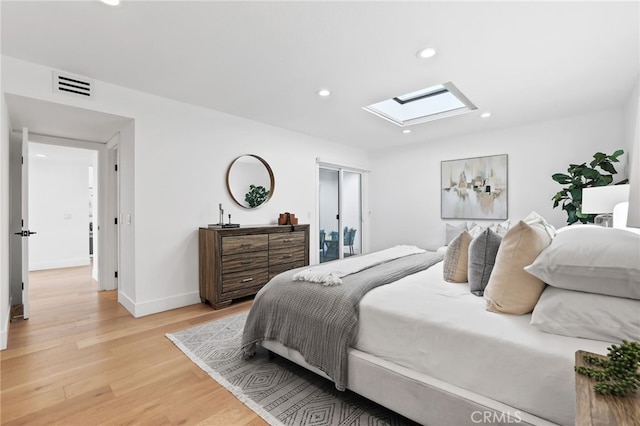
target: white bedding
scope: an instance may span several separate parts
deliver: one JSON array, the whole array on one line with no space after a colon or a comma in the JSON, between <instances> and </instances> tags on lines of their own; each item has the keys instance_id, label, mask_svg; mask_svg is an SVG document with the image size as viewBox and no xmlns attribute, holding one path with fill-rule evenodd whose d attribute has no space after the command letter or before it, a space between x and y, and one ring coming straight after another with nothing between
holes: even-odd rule
<instances>
[{"instance_id":1,"label":"white bedding","mask_svg":"<svg viewBox=\"0 0 640 426\"><path fill-rule=\"evenodd\" d=\"M361 301L358 333L354 348L418 372L423 373L562 425L574 424L575 389L573 369L576 349L605 354L610 343L544 333L529 324L531 315L516 316L486 312L484 299L471 294L467 284L454 284L443 281L442 262L427 270L370 291Z\"/></svg>"}]
</instances>

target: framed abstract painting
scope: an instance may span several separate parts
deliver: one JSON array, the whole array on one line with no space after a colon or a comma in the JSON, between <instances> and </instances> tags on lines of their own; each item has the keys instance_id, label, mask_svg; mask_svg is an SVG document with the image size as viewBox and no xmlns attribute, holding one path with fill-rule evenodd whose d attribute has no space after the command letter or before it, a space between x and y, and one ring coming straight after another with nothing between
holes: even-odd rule
<instances>
[{"instance_id":1,"label":"framed abstract painting","mask_svg":"<svg viewBox=\"0 0 640 426\"><path fill-rule=\"evenodd\" d=\"M441 162L441 219L473 219L504 220L508 219L508 158L506 154L444 161Z\"/></svg>"}]
</instances>

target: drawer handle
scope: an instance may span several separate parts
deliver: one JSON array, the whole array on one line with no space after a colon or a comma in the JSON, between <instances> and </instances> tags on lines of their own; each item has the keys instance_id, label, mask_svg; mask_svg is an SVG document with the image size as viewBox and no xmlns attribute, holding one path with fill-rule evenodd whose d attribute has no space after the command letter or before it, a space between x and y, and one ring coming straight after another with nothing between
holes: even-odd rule
<instances>
[{"instance_id":1,"label":"drawer handle","mask_svg":"<svg viewBox=\"0 0 640 426\"><path fill-rule=\"evenodd\" d=\"M241 261L241 264L250 264L254 261L250 260L245 260Z\"/></svg>"},{"instance_id":2,"label":"drawer handle","mask_svg":"<svg viewBox=\"0 0 640 426\"><path fill-rule=\"evenodd\" d=\"M241 281L244 283L249 282L253 280L253 278L251 277L247 278L246 278Z\"/></svg>"},{"instance_id":3,"label":"drawer handle","mask_svg":"<svg viewBox=\"0 0 640 426\"><path fill-rule=\"evenodd\" d=\"M287 254L282 256L284 257L282 258L290 258L294 256L291 254Z\"/></svg>"},{"instance_id":4,"label":"drawer handle","mask_svg":"<svg viewBox=\"0 0 640 426\"><path fill-rule=\"evenodd\" d=\"M252 243L242 243L241 246L244 247L251 247L252 245Z\"/></svg>"},{"instance_id":5,"label":"drawer handle","mask_svg":"<svg viewBox=\"0 0 640 426\"><path fill-rule=\"evenodd\" d=\"M283 239L283 242L286 243L292 242L292 239Z\"/></svg>"}]
</instances>

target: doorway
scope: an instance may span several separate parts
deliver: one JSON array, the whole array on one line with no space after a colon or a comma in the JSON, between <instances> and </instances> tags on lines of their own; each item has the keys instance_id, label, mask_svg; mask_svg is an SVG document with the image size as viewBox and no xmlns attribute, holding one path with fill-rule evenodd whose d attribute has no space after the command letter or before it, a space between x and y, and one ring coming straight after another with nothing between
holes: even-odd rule
<instances>
[{"instance_id":1,"label":"doorway","mask_svg":"<svg viewBox=\"0 0 640 426\"><path fill-rule=\"evenodd\" d=\"M29 142L29 192L29 227L38 232L30 238L29 253L29 271L85 266L98 263L99 252L95 249L93 234L93 224L98 220L98 151L94 149L75 148L56 145ZM97 281L97 274L92 274Z\"/></svg>"},{"instance_id":2,"label":"doorway","mask_svg":"<svg viewBox=\"0 0 640 426\"><path fill-rule=\"evenodd\" d=\"M318 213L319 223L319 262L322 263L355 255L362 253L363 230L363 176L362 172L331 165L319 165L319 209Z\"/></svg>"}]
</instances>

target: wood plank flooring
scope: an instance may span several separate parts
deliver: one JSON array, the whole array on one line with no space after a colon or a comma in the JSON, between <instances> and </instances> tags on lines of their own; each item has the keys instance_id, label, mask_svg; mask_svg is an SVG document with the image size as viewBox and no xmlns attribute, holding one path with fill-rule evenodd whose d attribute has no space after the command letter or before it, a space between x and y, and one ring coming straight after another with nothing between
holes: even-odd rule
<instances>
[{"instance_id":1,"label":"wood plank flooring","mask_svg":"<svg viewBox=\"0 0 640 426\"><path fill-rule=\"evenodd\" d=\"M8 348L0 353L0 424L5 425L164 425L262 425L266 423L194 364L165 337L165 333L173 332L249 309L252 301L244 301L214 312L211 307L200 304L135 319L118 303L116 291L98 292L96 282L91 279L90 266L33 272L30 276L30 319L12 323L9 331Z\"/></svg>"}]
</instances>

